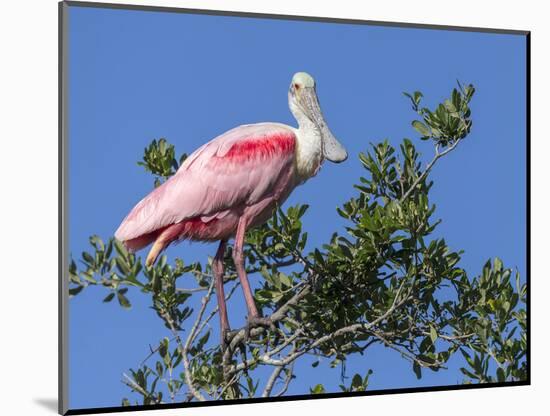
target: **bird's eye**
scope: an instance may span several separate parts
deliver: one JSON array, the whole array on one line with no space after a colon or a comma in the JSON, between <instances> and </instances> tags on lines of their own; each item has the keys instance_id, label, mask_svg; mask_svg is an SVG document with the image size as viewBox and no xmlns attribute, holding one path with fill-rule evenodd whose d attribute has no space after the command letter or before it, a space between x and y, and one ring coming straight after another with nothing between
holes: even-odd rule
<instances>
[{"instance_id":1,"label":"bird's eye","mask_svg":"<svg viewBox=\"0 0 550 416\"><path fill-rule=\"evenodd\" d=\"M296 90L300 89L300 86L297 82L296 84L295 82L294 87Z\"/></svg>"}]
</instances>

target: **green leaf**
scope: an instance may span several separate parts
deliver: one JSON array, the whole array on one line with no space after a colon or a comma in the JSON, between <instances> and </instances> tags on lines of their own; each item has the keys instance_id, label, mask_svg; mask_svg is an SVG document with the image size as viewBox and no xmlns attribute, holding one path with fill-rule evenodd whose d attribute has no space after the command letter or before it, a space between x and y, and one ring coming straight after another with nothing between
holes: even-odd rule
<instances>
[{"instance_id":1,"label":"green leaf","mask_svg":"<svg viewBox=\"0 0 550 416\"><path fill-rule=\"evenodd\" d=\"M352 379L351 385L352 389L358 390L356 389L361 389L363 385L363 381L362 377L358 374L355 374Z\"/></svg>"},{"instance_id":2,"label":"green leaf","mask_svg":"<svg viewBox=\"0 0 550 416\"><path fill-rule=\"evenodd\" d=\"M83 258L88 264L93 265L95 264L95 260L93 256L92 256L87 252L83 252L82 255Z\"/></svg>"},{"instance_id":3,"label":"green leaf","mask_svg":"<svg viewBox=\"0 0 550 416\"><path fill-rule=\"evenodd\" d=\"M95 279L93 277L91 273L87 272L82 272L81 275L84 279L85 280L92 284L96 284L97 283Z\"/></svg>"},{"instance_id":4,"label":"green leaf","mask_svg":"<svg viewBox=\"0 0 550 416\"><path fill-rule=\"evenodd\" d=\"M291 287L292 286L292 282L289 276L281 272L279 272L279 274L280 282L287 287Z\"/></svg>"},{"instance_id":5,"label":"green leaf","mask_svg":"<svg viewBox=\"0 0 550 416\"><path fill-rule=\"evenodd\" d=\"M494 270L498 272L502 270L503 266L503 264L501 260L497 257L494 260L494 267L493 265Z\"/></svg>"},{"instance_id":6,"label":"green leaf","mask_svg":"<svg viewBox=\"0 0 550 416\"><path fill-rule=\"evenodd\" d=\"M423 123L417 120L412 121L412 125L422 136L427 137L425 136L430 136L430 131L428 127Z\"/></svg>"},{"instance_id":7,"label":"green leaf","mask_svg":"<svg viewBox=\"0 0 550 416\"><path fill-rule=\"evenodd\" d=\"M114 299L115 293L113 292L109 293L103 300L103 302L107 303L108 302L112 301L113 297Z\"/></svg>"},{"instance_id":8,"label":"green leaf","mask_svg":"<svg viewBox=\"0 0 550 416\"><path fill-rule=\"evenodd\" d=\"M444 105L447 110L452 113L456 113L458 111L456 107L454 105L450 100L445 100Z\"/></svg>"},{"instance_id":9,"label":"green leaf","mask_svg":"<svg viewBox=\"0 0 550 416\"><path fill-rule=\"evenodd\" d=\"M430 339L434 345L438 337L437 331L436 331L435 327L434 327L430 325Z\"/></svg>"},{"instance_id":10,"label":"green leaf","mask_svg":"<svg viewBox=\"0 0 550 416\"><path fill-rule=\"evenodd\" d=\"M114 240L114 245L116 252L117 250L118 255L124 258L125 258L128 256L128 252L124 246L120 241L116 240Z\"/></svg>"},{"instance_id":11,"label":"green leaf","mask_svg":"<svg viewBox=\"0 0 550 416\"><path fill-rule=\"evenodd\" d=\"M116 257L116 263L117 267L122 274L126 275L130 274L131 271L127 263L120 257Z\"/></svg>"},{"instance_id":12,"label":"green leaf","mask_svg":"<svg viewBox=\"0 0 550 416\"><path fill-rule=\"evenodd\" d=\"M163 358L164 358L169 355L168 354L169 339L166 337L164 337L159 344L159 350L158 348L159 355Z\"/></svg>"},{"instance_id":13,"label":"green leaf","mask_svg":"<svg viewBox=\"0 0 550 416\"><path fill-rule=\"evenodd\" d=\"M500 382L504 382L506 379L505 373L503 369L500 367L498 367L496 372L497 376L497 380Z\"/></svg>"},{"instance_id":14,"label":"green leaf","mask_svg":"<svg viewBox=\"0 0 550 416\"><path fill-rule=\"evenodd\" d=\"M117 293L117 298L120 305L124 308L129 309L131 306L130 302L126 297L124 294L119 291Z\"/></svg>"},{"instance_id":15,"label":"green leaf","mask_svg":"<svg viewBox=\"0 0 550 416\"><path fill-rule=\"evenodd\" d=\"M84 287L85 286L79 286L69 289L69 296L71 297L76 295L82 291Z\"/></svg>"},{"instance_id":16,"label":"green leaf","mask_svg":"<svg viewBox=\"0 0 550 416\"><path fill-rule=\"evenodd\" d=\"M422 353L426 352L431 345L433 345L433 340L432 342L431 337L425 337L420 344L419 349L420 352Z\"/></svg>"},{"instance_id":17,"label":"green leaf","mask_svg":"<svg viewBox=\"0 0 550 416\"><path fill-rule=\"evenodd\" d=\"M421 372L421 368L417 361L414 361L413 366L413 370L417 378L417 379L421 379L422 376Z\"/></svg>"},{"instance_id":18,"label":"green leaf","mask_svg":"<svg viewBox=\"0 0 550 416\"><path fill-rule=\"evenodd\" d=\"M312 388L310 388L310 392L313 394L323 394L325 393L325 389L323 385L322 384L318 384Z\"/></svg>"},{"instance_id":19,"label":"green leaf","mask_svg":"<svg viewBox=\"0 0 550 416\"><path fill-rule=\"evenodd\" d=\"M156 370L159 377L163 377L162 376L164 372L164 368L160 361L157 361L156 364Z\"/></svg>"}]
</instances>

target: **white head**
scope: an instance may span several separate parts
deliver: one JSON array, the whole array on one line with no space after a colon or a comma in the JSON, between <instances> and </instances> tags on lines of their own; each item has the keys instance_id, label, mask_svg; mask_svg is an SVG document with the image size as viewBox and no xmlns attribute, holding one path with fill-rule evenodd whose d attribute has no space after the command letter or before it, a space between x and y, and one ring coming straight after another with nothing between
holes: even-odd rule
<instances>
[{"instance_id":1,"label":"white head","mask_svg":"<svg viewBox=\"0 0 550 416\"><path fill-rule=\"evenodd\" d=\"M329 129L322 114L316 92L314 79L308 74L304 72L298 72L293 76L289 91L289 105L295 116L304 116L311 121L321 134L323 157L328 160L337 163L344 162L347 158L347 153L344 147L337 140Z\"/></svg>"}]
</instances>

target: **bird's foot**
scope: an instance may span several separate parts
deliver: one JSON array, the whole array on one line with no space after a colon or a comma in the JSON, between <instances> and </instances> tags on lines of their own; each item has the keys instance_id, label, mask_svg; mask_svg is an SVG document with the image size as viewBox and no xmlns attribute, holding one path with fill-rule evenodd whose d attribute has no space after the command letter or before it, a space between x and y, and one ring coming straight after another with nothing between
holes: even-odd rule
<instances>
[{"instance_id":1,"label":"bird's foot","mask_svg":"<svg viewBox=\"0 0 550 416\"><path fill-rule=\"evenodd\" d=\"M275 325L271 318L267 317L255 316L250 316L247 318L247 322L244 328L245 330L245 334L244 339L246 343L250 339L250 333L251 329L258 327L263 327L272 331L276 331Z\"/></svg>"},{"instance_id":2,"label":"bird's foot","mask_svg":"<svg viewBox=\"0 0 550 416\"><path fill-rule=\"evenodd\" d=\"M270 329L274 331L276 330L275 324L274 323L270 317L265 317L258 316L254 317L249 318L247 323L252 327L257 327L259 326Z\"/></svg>"},{"instance_id":3,"label":"bird's foot","mask_svg":"<svg viewBox=\"0 0 550 416\"><path fill-rule=\"evenodd\" d=\"M221 347L223 354L227 350L233 338L236 333L235 331L231 331L229 327L224 329L221 332Z\"/></svg>"}]
</instances>

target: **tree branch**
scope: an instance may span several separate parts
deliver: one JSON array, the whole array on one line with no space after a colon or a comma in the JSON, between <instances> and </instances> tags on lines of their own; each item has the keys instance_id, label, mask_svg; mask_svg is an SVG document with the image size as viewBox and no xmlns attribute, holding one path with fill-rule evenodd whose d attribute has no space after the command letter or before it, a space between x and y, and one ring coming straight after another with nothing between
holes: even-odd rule
<instances>
[{"instance_id":1,"label":"tree branch","mask_svg":"<svg viewBox=\"0 0 550 416\"><path fill-rule=\"evenodd\" d=\"M123 383L134 390L135 390L142 394L143 396L148 398L152 400L157 404L162 404L163 402L156 397L152 395L140 386L125 373L123 373L123 375L124 379L122 381Z\"/></svg>"},{"instance_id":2,"label":"tree branch","mask_svg":"<svg viewBox=\"0 0 550 416\"><path fill-rule=\"evenodd\" d=\"M285 316L289 309L295 306L306 296L311 292L311 288L309 284L305 286L293 296L283 305L279 309L269 316L273 323L278 322L285 318ZM240 343L243 342L246 335L246 329L243 327L234 334L224 355L224 361L229 362L231 356L233 352ZM261 327L255 327L250 330L250 337L256 337L265 331L265 328Z\"/></svg>"},{"instance_id":3,"label":"tree branch","mask_svg":"<svg viewBox=\"0 0 550 416\"><path fill-rule=\"evenodd\" d=\"M282 388L282 389L274 396L279 397L286 393L286 392L293 377L294 362L292 362L287 368L286 373L287 371L287 377L284 384Z\"/></svg>"},{"instance_id":4,"label":"tree branch","mask_svg":"<svg viewBox=\"0 0 550 416\"><path fill-rule=\"evenodd\" d=\"M409 292L406 297L399 301L400 293L406 281L404 278L398 289L392 304L385 313L372 321L367 323L358 323L341 328L316 340L299 351L292 352L283 359L272 359L275 349L255 359L251 359L234 366L228 371L231 373L242 370L257 362L268 365L281 366L286 366L307 352L341 335L362 331L367 331L391 315L397 309L412 299ZM281 351L277 347L276 352Z\"/></svg>"},{"instance_id":5,"label":"tree branch","mask_svg":"<svg viewBox=\"0 0 550 416\"><path fill-rule=\"evenodd\" d=\"M303 349L280 360L271 359L267 354L259 358L260 362L266 364L283 366L288 364L307 352L308 351L317 347L331 340L340 335L362 331L367 331L374 326L389 316L395 310L411 299L411 297L407 297L398 303L389 308L385 313L378 318L368 323L359 323L343 327L318 339Z\"/></svg>"},{"instance_id":6,"label":"tree branch","mask_svg":"<svg viewBox=\"0 0 550 416\"><path fill-rule=\"evenodd\" d=\"M284 368L283 366L276 366L269 378L266 384L266 386L262 394L262 397L269 397L276 381L279 377Z\"/></svg>"},{"instance_id":7,"label":"tree branch","mask_svg":"<svg viewBox=\"0 0 550 416\"><path fill-rule=\"evenodd\" d=\"M429 162L424 171L414 182L412 185L400 199L399 202L402 203L413 191L420 182L424 179L435 164L439 159L455 149L458 144L462 139L458 139L444 151L440 153L437 146L436 149L436 153L433 159Z\"/></svg>"},{"instance_id":8,"label":"tree branch","mask_svg":"<svg viewBox=\"0 0 550 416\"><path fill-rule=\"evenodd\" d=\"M195 334L198 326L201 320L212 293L214 285L214 279L211 279L207 294L202 299L202 304L194 324L184 345L180 336L172 319L168 314L164 314L163 317L173 333L178 345L178 349L182 357L182 361L184 366L184 377L190 391L197 400L201 401L205 401L204 397L194 386L191 378L189 362L187 355L190 346L196 335Z\"/></svg>"},{"instance_id":9,"label":"tree branch","mask_svg":"<svg viewBox=\"0 0 550 416\"><path fill-rule=\"evenodd\" d=\"M181 353L182 355L182 361L185 369L184 376L190 390L195 398L200 401L205 401L204 397L194 386L191 377L188 356L187 358L188 351L192 343L196 336L196 332L204 314L207 304L208 304L213 291L215 279L211 279L211 280L207 294L202 298L201 302L202 304L196 319L191 329ZM177 339L179 344L181 344L181 340L178 335Z\"/></svg>"}]
</instances>

